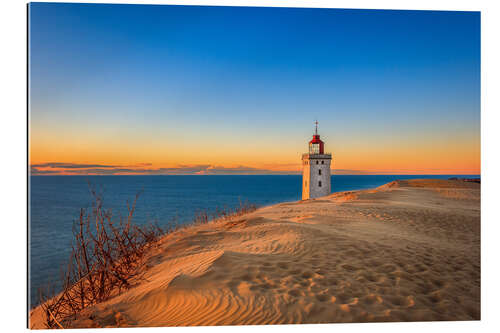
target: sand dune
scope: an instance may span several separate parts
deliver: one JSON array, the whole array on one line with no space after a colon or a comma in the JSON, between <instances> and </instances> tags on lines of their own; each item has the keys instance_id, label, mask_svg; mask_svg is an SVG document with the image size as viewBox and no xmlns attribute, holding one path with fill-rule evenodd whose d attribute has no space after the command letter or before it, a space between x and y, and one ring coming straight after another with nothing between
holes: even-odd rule
<instances>
[{"instance_id":1,"label":"sand dune","mask_svg":"<svg viewBox=\"0 0 500 333\"><path fill-rule=\"evenodd\" d=\"M230 221L190 227L164 237L157 248L151 252L147 265L146 280L119 296L86 310L71 326L80 327L155 326L311 323L442 320L480 320L480 184L459 181L413 180L392 182L373 190L340 193L314 200L276 204ZM42 328L40 310L35 308L31 316L31 327Z\"/></svg>"}]
</instances>

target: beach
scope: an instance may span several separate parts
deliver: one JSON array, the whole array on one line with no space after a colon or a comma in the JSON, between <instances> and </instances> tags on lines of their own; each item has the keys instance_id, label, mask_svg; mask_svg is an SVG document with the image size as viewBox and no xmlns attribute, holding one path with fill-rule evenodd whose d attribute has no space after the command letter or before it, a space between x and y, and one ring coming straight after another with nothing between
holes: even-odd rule
<instances>
[{"instance_id":1,"label":"beach","mask_svg":"<svg viewBox=\"0 0 500 333\"><path fill-rule=\"evenodd\" d=\"M109 300L86 309L74 320L65 324L75 328L84 327L175 326L363 322L396 321L480 320L480 184L458 180L425 180L395 181L371 190L343 192L312 200L282 203L261 208L251 213L228 220L190 226L165 236L148 252L143 279L130 289ZM37 306L30 314L30 328L44 328L41 308Z\"/></svg>"}]
</instances>

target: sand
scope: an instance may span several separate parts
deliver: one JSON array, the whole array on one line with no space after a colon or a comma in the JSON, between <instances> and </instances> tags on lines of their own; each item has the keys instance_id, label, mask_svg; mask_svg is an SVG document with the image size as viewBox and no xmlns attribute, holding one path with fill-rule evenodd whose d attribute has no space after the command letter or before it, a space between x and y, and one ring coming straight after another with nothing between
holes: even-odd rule
<instances>
[{"instance_id":1,"label":"sand","mask_svg":"<svg viewBox=\"0 0 500 333\"><path fill-rule=\"evenodd\" d=\"M139 285L116 297L88 309L73 323L71 327L164 326L319 323L390 321L480 320L480 184L460 181L430 180L394 181L373 190L337 193L320 199L272 205L229 221L189 227L164 237L149 256L145 278ZM40 309L32 311L30 323L32 328L42 328Z\"/></svg>"}]
</instances>

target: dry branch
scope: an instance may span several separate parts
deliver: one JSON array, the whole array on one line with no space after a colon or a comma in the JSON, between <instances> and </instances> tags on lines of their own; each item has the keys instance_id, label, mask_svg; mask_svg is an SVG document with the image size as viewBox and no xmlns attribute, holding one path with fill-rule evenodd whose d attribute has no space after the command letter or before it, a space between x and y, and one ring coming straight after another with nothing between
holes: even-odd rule
<instances>
[{"instance_id":1,"label":"dry branch","mask_svg":"<svg viewBox=\"0 0 500 333\"><path fill-rule=\"evenodd\" d=\"M103 209L103 196L89 184L90 192L94 200L90 211L84 209L80 210L79 219L73 223L73 236L72 251L66 267L61 272L62 291L56 295L49 285L46 292L40 287L39 296L42 309L45 315L45 324L47 328L58 328L69 327L72 320L76 319L77 314L88 307L104 301L122 292L143 279L143 268L145 253L164 234L180 229L177 219L172 220L169 228L165 230L161 229L156 223L143 226L132 225L132 219L140 192L136 196L131 206L127 201L128 214L125 220L120 216L116 224L110 210ZM215 212L211 214L206 210L197 212L191 224L204 224L214 221L224 220L251 212L257 208L255 205L239 201L239 207L232 209L226 207L222 209L216 208Z\"/></svg>"}]
</instances>

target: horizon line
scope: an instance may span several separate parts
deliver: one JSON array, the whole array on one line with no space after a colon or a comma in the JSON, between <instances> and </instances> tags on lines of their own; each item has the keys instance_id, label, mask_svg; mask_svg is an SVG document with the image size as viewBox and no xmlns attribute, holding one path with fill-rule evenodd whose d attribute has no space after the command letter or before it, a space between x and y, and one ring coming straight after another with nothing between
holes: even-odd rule
<instances>
[{"instance_id":1,"label":"horizon line","mask_svg":"<svg viewBox=\"0 0 500 333\"><path fill-rule=\"evenodd\" d=\"M301 176L301 173L283 173L275 174L267 173L269 174L262 173L264 174L30 174L29 176L41 177L54 176L75 176L79 177L92 176ZM459 176L479 176L482 174L452 173L441 173L439 174L419 173L359 173L357 174L331 174L331 176L373 176L377 175L384 176L384 175L391 176Z\"/></svg>"}]
</instances>

